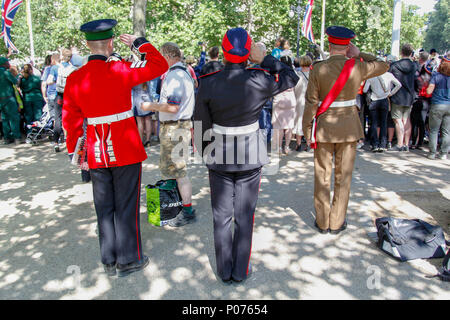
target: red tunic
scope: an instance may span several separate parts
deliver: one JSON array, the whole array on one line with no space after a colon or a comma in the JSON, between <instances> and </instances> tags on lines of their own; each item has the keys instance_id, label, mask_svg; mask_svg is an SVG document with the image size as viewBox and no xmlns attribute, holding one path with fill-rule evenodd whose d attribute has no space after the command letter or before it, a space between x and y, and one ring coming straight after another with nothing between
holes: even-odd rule
<instances>
[{"instance_id":1,"label":"red tunic","mask_svg":"<svg viewBox=\"0 0 450 320\"><path fill-rule=\"evenodd\" d=\"M83 133L83 119L88 118L93 118L118 114L131 110L131 88L139 84L154 79L167 71L168 65L165 59L151 43L146 42L138 48L139 52L145 54L145 60L137 63L126 62L118 59L114 60L101 56L90 56L88 63L73 73L68 77L65 89L62 117L63 126L67 131L66 144L69 155L74 152L78 139ZM148 157L141 141L134 117L108 124L87 125L87 148L89 169L130 165L143 161Z\"/></svg>"}]
</instances>

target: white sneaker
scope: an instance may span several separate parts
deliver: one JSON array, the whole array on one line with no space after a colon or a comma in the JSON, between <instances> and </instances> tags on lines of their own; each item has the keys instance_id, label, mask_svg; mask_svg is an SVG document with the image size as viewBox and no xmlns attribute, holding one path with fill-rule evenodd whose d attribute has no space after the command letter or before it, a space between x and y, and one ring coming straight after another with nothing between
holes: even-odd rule
<instances>
[{"instance_id":1,"label":"white sneaker","mask_svg":"<svg viewBox=\"0 0 450 320\"><path fill-rule=\"evenodd\" d=\"M436 154L434 153L429 153L427 157L427 158L432 160L436 159Z\"/></svg>"},{"instance_id":2,"label":"white sneaker","mask_svg":"<svg viewBox=\"0 0 450 320\"><path fill-rule=\"evenodd\" d=\"M442 154L439 155L439 159L443 160L447 160L447 154L440 153Z\"/></svg>"}]
</instances>

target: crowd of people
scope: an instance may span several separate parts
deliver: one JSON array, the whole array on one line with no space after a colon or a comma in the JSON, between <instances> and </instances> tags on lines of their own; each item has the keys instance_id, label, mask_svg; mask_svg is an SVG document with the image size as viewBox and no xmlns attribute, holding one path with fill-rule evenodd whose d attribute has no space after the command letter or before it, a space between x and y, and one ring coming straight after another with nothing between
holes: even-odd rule
<instances>
[{"instance_id":1,"label":"crowd of people","mask_svg":"<svg viewBox=\"0 0 450 320\"><path fill-rule=\"evenodd\" d=\"M400 60L390 54L380 57L391 64L390 70L381 76L367 80L362 85L357 97L361 122L366 138L360 141L357 148L366 148L373 152L423 150L428 143L429 159L447 158L450 125L445 106L449 104L448 97L448 57L445 53L441 56L432 48L429 53L423 49L414 51L411 45L406 44L402 47ZM31 62L22 66L8 65L4 57L3 69L10 71L2 76L9 79L1 91L10 97L9 105L2 108L2 129L0 133L4 140L4 144L19 144L24 142L23 136L30 130L27 126L40 119L45 104L54 120L53 150L58 153L64 140L61 118L64 84L57 85L58 76L65 79L70 73L83 65L87 60L69 49L62 49L60 53L54 53L46 57L44 65L39 71ZM281 154L290 154L292 145L297 152L310 150L303 136L302 119L309 74L314 62L325 60L327 56L317 45L313 45L311 51L300 57L295 57L290 49L289 41L281 37L276 40L271 55L293 68L301 79L295 88L290 89L266 101L260 116L260 128L265 130L269 144L273 139ZM140 107L143 102L158 102L163 76L157 78L132 88L132 105L141 138L145 147L159 143L159 130L160 124L158 112L144 111ZM207 53L205 44L201 42L201 53L198 59L193 56L181 57L181 61L194 82L194 93L198 91L199 79L203 76L222 70L224 66L220 59L220 47L212 46ZM258 43L266 53L266 44Z\"/></svg>"},{"instance_id":2,"label":"crowd of people","mask_svg":"<svg viewBox=\"0 0 450 320\"><path fill-rule=\"evenodd\" d=\"M429 53L422 49L415 51L410 44L404 44L401 49L401 60L389 54L384 58L391 64L388 72L376 78L369 79L364 85L359 96L363 126L368 126L366 137L372 152L396 151L407 152L411 149L424 150L427 143L429 150L428 159L446 159L449 148L448 140L449 120L449 114L444 111L438 112L437 110L447 110L449 103L449 77L450 73L448 55L439 56L433 48Z\"/></svg>"},{"instance_id":3,"label":"crowd of people","mask_svg":"<svg viewBox=\"0 0 450 320\"><path fill-rule=\"evenodd\" d=\"M209 48L202 42L198 61L193 55L185 57L177 44L167 41L158 51L143 37L121 35L120 40L132 49L135 58L123 59L114 52L113 30L117 20L103 20L86 23L80 29L85 35L91 54L82 61L69 48L48 56L39 78L32 64L25 64L20 72L5 58L0 58L0 101L4 144L23 143L22 135L27 133L32 123L39 120L45 105L53 120L53 151L60 152L64 143L71 158L76 154L80 137L85 136L90 176L83 181L93 181L94 203L98 219L102 262L108 274L126 275L148 266L148 259L143 252L138 215L139 211L141 164L147 157L145 147L160 143L160 169L163 179L175 179L181 196L183 208L180 214L168 224L175 228L197 221L192 205L192 186L187 173L187 158L195 148L206 158L210 180L218 276L225 282L245 280L251 271L250 258L253 222L262 168L267 162L267 151L259 148L261 140L285 156L292 152L291 145L296 152L315 150L315 188L316 228L323 233L339 233L346 228L345 218L356 147L366 146L373 152L395 151L407 152L411 149L421 149L428 141L429 159L446 159L449 150L450 110L449 84L450 64L447 54L440 56L434 51L415 50L408 43L401 47L401 59L392 56L378 57L362 53L350 41L355 36L351 30L341 27L329 27L330 54L325 53L315 44L304 56L294 57L288 41L280 36L270 54L263 42L254 43L243 28L228 29L221 45ZM330 172L334 154L340 181L335 181L336 192L330 209L330 179L319 179ZM195 139L193 120L202 122L200 139ZM214 140L214 152L207 152L212 144L207 135L223 135ZM331 108L326 115L318 118L321 104ZM246 140L229 140L228 136L246 135ZM190 151L181 157L173 156L179 149ZM235 234L231 234L232 215L235 219ZM338 201L334 218L328 217ZM345 81L341 71L350 70Z\"/></svg>"}]
</instances>

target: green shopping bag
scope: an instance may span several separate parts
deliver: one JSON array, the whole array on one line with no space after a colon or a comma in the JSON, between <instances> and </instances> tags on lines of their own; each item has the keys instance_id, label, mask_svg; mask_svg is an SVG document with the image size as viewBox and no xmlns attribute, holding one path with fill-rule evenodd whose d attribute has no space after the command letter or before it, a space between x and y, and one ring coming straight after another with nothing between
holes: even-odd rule
<instances>
[{"instance_id":1,"label":"green shopping bag","mask_svg":"<svg viewBox=\"0 0 450 320\"><path fill-rule=\"evenodd\" d=\"M147 185L146 188L147 204L148 222L156 226L162 226L167 224L179 214L183 207L182 200L178 189L176 180L171 179L169 180L160 180L154 185Z\"/></svg>"}]
</instances>

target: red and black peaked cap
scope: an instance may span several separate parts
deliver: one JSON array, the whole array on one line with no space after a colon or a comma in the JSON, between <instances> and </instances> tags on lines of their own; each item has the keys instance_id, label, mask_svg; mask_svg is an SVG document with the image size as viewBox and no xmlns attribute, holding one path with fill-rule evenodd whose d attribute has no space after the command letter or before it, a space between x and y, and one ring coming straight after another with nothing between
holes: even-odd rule
<instances>
[{"instance_id":1,"label":"red and black peaked cap","mask_svg":"<svg viewBox=\"0 0 450 320\"><path fill-rule=\"evenodd\" d=\"M227 31L223 39L222 44L222 48L224 56L226 60L232 63L241 63L247 60L250 54L252 42L252 38L248 35L247 31L242 28L234 28Z\"/></svg>"},{"instance_id":2,"label":"red and black peaked cap","mask_svg":"<svg viewBox=\"0 0 450 320\"><path fill-rule=\"evenodd\" d=\"M328 42L336 45L348 45L352 39L356 37L355 33L351 30L345 27L339 26L331 26L326 29L326 33L328 36Z\"/></svg>"}]
</instances>

